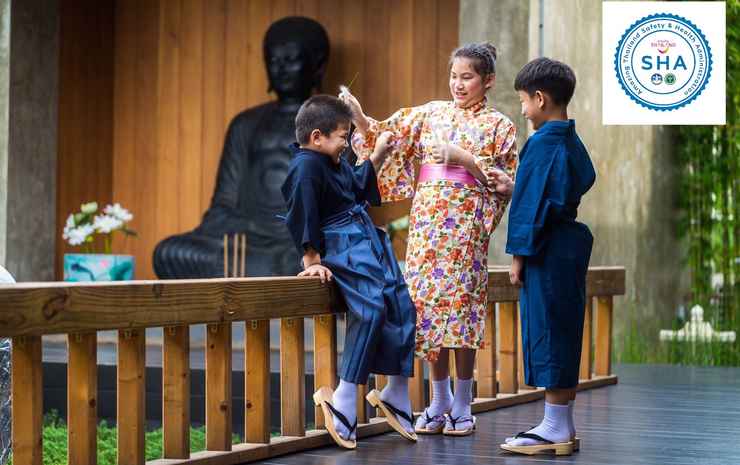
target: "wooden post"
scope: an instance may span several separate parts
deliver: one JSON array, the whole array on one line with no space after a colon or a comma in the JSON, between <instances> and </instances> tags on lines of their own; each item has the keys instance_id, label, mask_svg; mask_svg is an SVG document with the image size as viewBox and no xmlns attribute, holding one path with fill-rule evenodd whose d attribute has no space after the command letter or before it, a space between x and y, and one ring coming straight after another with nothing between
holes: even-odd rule
<instances>
[{"instance_id":1,"label":"wooden post","mask_svg":"<svg viewBox=\"0 0 740 465\"><path fill-rule=\"evenodd\" d=\"M526 384L525 379L523 347L522 321L521 316L521 309L517 302L517 308L518 321L516 325L517 331L517 369L518 389L527 389L531 390L536 388Z\"/></svg>"},{"instance_id":2,"label":"wooden post","mask_svg":"<svg viewBox=\"0 0 740 465\"><path fill-rule=\"evenodd\" d=\"M323 386L327 386L334 389L336 385L337 373L337 362L336 318L333 314L314 316L314 386L316 390ZM316 406L315 411L315 419L316 429L323 428L325 424L322 409Z\"/></svg>"},{"instance_id":3,"label":"wooden post","mask_svg":"<svg viewBox=\"0 0 740 465\"><path fill-rule=\"evenodd\" d=\"M143 329L120 330L118 334L117 397L117 443L118 465L144 465L145 461L145 333Z\"/></svg>"},{"instance_id":4,"label":"wooden post","mask_svg":"<svg viewBox=\"0 0 740 465\"><path fill-rule=\"evenodd\" d=\"M409 381L409 393L413 412L420 412L425 408L424 387L424 382L423 361L418 358L414 358L414 376Z\"/></svg>"},{"instance_id":5,"label":"wooden post","mask_svg":"<svg viewBox=\"0 0 740 465\"><path fill-rule=\"evenodd\" d=\"M162 417L163 431L164 459L187 459L190 455L190 375L189 359L190 351L189 326L171 326L164 328L162 381L163 405Z\"/></svg>"},{"instance_id":6,"label":"wooden post","mask_svg":"<svg viewBox=\"0 0 740 465\"><path fill-rule=\"evenodd\" d=\"M281 361L281 428L283 436L305 436L305 370L304 323L303 318L282 318L281 323L280 357Z\"/></svg>"},{"instance_id":7,"label":"wooden post","mask_svg":"<svg viewBox=\"0 0 740 465\"><path fill-rule=\"evenodd\" d=\"M229 276L228 265L228 234L224 234L223 239L223 260L224 278L228 278Z\"/></svg>"},{"instance_id":8,"label":"wooden post","mask_svg":"<svg viewBox=\"0 0 740 465\"><path fill-rule=\"evenodd\" d=\"M206 328L206 359L205 363L206 375L206 449L212 451L230 451L232 443L232 394L231 390L232 382L232 335L231 322L216 324L209 324Z\"/></svg>"},{"instance_id":9,"label":"wooden post","mask_svg":"<svg viewBox=\"0 0 740 465\"><path fill-rule=\"evenodd\" d=\"M239 277L238 259L239 255L238 250L239 242L240 242L238 233L233 236L233 256L232 273L232 277Z\"/></svg>"},{"instance_id":10,"label":"wooden post","mask_svg":"<svg viewBox=\"0 0 740 465\"><path fill-rule=\"evenodd\" d=\"M245 343L245 416L246 442L251 443L270 443L270 320L252 320L246 322Z\"/></svg>"},{"instance_id":11,"label":"wooden post","mask_svg":"<svg viewBox=\"0 0 740 465\"><path fill-rule=\"evenodd\" d=\"M496 327L495 302L489 302L485 325L484 348L478 351L477 368L477 391L478 397L485 398L495 398L497 393L496 364Z\"/></svg>"},{"instance_id":12,"label":"wooden post","mask_svg":"<svg viewBox=\"0 0 740 465\"><path fill-rule=\"evenodd\" d=\"M517 350L517 329L518 323L517 306L516 302L499 302L500 350L499 364L500 368L500 392L505 393L518 393L517 362L518 357Z\"/></svg>"},{"instance_id":13,"label":"wooden post","mask_svg":"<svg viewBox=\"0 0 740 465\"><path fill-rule=\"evenodd\" d=\"M592 362L592 316L593 298L587 295L584 316L584 321L582 343L582 349L580 365L579 378L583 380L588 380L592 378L592 372L591 368Z\"/></svg>"},{"instance_id":14,"label":"wooden post","mask_svg":"<svg viewBox=\"0 0 740 465\"><path fill-rule=\"evenodd\" d=\"M376 374L375 376L374 374L375 380L375 389L382 391L385 386L387 383L387 377L383 375L380 375Z\"/></svg>"},{"instance_id":15,"label":"wooden post","mask_svg":"<svg viewBox=\"0 0 740 465\"><path fill-rule=\"evenodd\" d=\"M240 253L241 259L241 270L240 277L247 277L246 266L246 251L247 249L246 234L241 234L241 249Z\"/></svg>"},{"instance_id":16,"label":"wooden post","mask_svg":"<svg viewBox=\"0 0 740 465\"><path fill-rule=\"evenodd\" d=\"M611 374L612 324L613 296L605 296L603 297L597 297L596 318L596 342L595 365L595 374L598 376L605 376Z\"/></svg>"},{"instance_id":17,"label":"wooden post","mask_svg":"<svg viewBox=\"0 0 740 465\"><path fill-rule=\"evenodd\" d=\"M13 460L14 464L42 465L42 429L43 409L41 336L21 336L12 338L12 382L11 390L12 402L12 444Z\"/></svg>"},{"instance_id":18,"label":"wooden post","mask_svg":"<svg viewBox=\"0 0 740 465\"><path fill-rule=\"evenodd\" d=\"M366 397L368 393L368 388L367 383L363 385L358 385L357 396L357 418L358 424L368 423L367 404Z\"/></svg>"},{"instance_id":19,"label":"wooden post","mask_svg":"<svg viewBox=\"0 0 740 465\"><path fill-rule=\"evenodd\" d=\"M67 389L68 435L68 462L72 464L81 464L96 465L97 455L97 334L95 332L84 334L68 334L68 372Z\"/></svg>"},{"instance_id":20,"label":"wooden post","mask_svg":"<svg viewBox=\"0 0 740 465\"><path fill-rule=\"evenodd\" d=\"M385 386L387 383L387 377L383 375L380 375L376 374L375 376L374 374L375 380L375 387L378 391L382 391ZM384 414L380 408L376 408L376 416L380 417L384 417Z\"/></svg>"}]
</instances>

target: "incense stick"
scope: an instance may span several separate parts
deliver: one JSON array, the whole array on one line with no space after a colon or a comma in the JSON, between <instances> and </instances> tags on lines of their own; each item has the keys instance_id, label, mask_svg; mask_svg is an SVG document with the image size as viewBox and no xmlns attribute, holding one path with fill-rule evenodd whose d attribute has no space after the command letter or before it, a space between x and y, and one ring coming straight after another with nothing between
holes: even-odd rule
<instances>
[{"instance_id":1,"label":"incense stick","mask_svg":"<svg viewBox=\"0 0 740 465\"><path fill-rule=\"evenodd\" d=\"M346 85L340 85L339 87L340 91L340 95L344 94L345 93L350 94L350 91L351 87L355 81L359 74L359 72L356 72L354 76L350 82L349 85L345 86Z\"/></svg>"}]
</instances>

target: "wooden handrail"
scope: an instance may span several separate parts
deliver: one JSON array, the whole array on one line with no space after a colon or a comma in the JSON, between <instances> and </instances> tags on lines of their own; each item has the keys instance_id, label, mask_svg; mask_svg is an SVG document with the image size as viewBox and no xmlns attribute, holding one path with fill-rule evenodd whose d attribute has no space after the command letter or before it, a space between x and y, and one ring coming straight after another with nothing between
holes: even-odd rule
<instances>
[{"instance_id":1,"label":"wooden handrail","mask_svg":"<svg viewBox=\"0 0 740 465\"><path fill-rule=\"evenodd\" d=\"M107 330L173 326L234 321L305 317L331 313L330 309L341 310L341 300L336 298L335 286L323 284L316 278L278 277L274 278L225 278L202 280L173 280L100 283L28 283L0 285L0 337L86 332ZM589 269L587 279L587 294L593 296L621 295L625 293L624 285L625 272L623 267L594 267ZM491 268L489 272L489 300L497 302L518 301L518 289L510 284L507 269Z\"/></svg>"},{"instance_id":2,"label":"wooden handrail","mask_svg":"<svg viewBox=\"0 0 740 465\"><path fill-rule=\"evenodd\" d=\"M314 361L316 385L335 385L337 352L335 311L342 311L334 286L321 284L318 278L232 278L207 280L141 281L109 283L29 283L0 286L0 337L13 337L12 372L14 464L42 464L41 432L42 428L41 335L68 333L68 405L69 463L95 463L97 404L96 330L118 330L117 406L118 410L118 462L122 464L144 464L145 396L145 327L164 327L162 388L164 459L149 464L164 464L175 458L186 464L237 464L329 444L331 440L324 431L306 431L304 317L314 317ZM489 309L485 347L477 353L477 395L472 411L480 412L543 398L543 390L524 386L519 325L518 290L509 283L508 268L489 269ZM587 274L587 294L579 390L618 382L611 372L613 297L625 292L625 270L621 267L592 267ZM189 325L206 323L206 452L189 452ZM245 321L245 443L232 445L232 345L231 336L232 322ZM269 319L281 319L281 437L270 438L270 346ZM360 437L390 430L384 419L367 419L364 397L368 386L361 386L358 395ZM417 360L410 388L413 408L420 411L426 403L422 362ZM376 386L382 386L385 378L377 375ZM320 427L325 420L317 413L316 424Z\"/></svg>"}]
</instances>

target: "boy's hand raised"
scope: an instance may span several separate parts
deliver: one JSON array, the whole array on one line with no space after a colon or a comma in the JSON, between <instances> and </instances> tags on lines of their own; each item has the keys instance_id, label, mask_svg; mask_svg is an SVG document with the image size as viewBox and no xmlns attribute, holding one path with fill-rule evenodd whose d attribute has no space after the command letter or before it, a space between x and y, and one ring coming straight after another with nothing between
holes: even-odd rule
<instances>
[{"instance_id":1,"label":"boy's hand raised","mask_svg":"<svg viewBox=\"0 0 740 465\"><path fill-rule=\"evenodd\" d=\"M322 283L330 282L333 276L332 272L326 267L320 264L313 264L308 267L303 271L298 274L299 277L312 276L316 276L320 277Z\"/></svg>"}]
</instances>

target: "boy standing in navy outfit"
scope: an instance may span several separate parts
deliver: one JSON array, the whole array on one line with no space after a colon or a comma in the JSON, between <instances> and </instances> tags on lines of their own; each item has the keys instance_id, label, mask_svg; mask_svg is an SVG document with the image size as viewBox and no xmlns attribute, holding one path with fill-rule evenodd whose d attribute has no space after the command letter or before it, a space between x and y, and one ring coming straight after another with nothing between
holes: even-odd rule
<instances>
[{"instance_id":1,"label":"boy standing in navy outfit","mask_svg":"<svg viewBox=\"0 0 740 465\"><path fill-rule=\"evenodd\" d=\"M546 388L544 419L537 427L508 439L500 446L508 451L526 454L554 452L559 455L568 455L577 449L572 411L577 387L585 308L585 280L593 242L593 238L587 226L576 221L577 211L581 198L595 182L595 172L587 151L575 131L575 121L568 118L567 106L574 92L576 79L572 69L564 63L546 58L537 58L523 67L515 78L515 87L520 97L523 115L530 121L536 131L528 140L520 154L520 160L510 211L506 252L514 256L509 275L513 284L521 286L520 298L524 364L526 384Z\"/></svg>"},{"instance_id":2,"label":"boy standing in navy outfit","mask_svg":"<svg viewBox=\"0 0 740 465\"><path fill-rule=\"evenodd\" d=\"M408 378L412 376L415 343L416 311L388 238L383 231L375 227L366 211L367 204L380 205L376 174L388 154L390 133L381 134L371 158L354 168L340 155L346 147L351 117L350 107L337 98L326 94L310 97L301 107L296 118L296 137L299 143L292 146L294 154L282 192L288 207L286 222L303 261L304 270L298 276L319 276L322 281L335 280L347 306L347 328L341 366L339 372L340 383L335 392L324 386L314 394L314 402L324 410L328 432L341 447L356 448L357 384L366 384L370 373L387 375L389 382L382 392L371 391L367 398L371 404L383 410L390 425L409 440L416 440L408 391Z\"/></svg>"}]
</instances>

